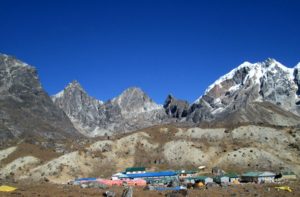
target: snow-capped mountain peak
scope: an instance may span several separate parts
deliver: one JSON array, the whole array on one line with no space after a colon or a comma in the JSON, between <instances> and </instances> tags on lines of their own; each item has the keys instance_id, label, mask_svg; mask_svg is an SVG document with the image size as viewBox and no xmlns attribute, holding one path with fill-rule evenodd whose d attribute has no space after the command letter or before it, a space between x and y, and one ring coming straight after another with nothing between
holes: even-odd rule
<instances>
[{"instance_id":1,"label":"snow-capped mountain peak","mask_svg":"<svg viewBox=\"0 0 300 197\"><path fill-rule=\"evenodd\" d=\"M237 67L233 69L228 73L221 77L212 84L205 90L204 95L208 95L211 90L216 88L218 89L222 88L222 84L229 80L234 81L230 84L233 84L227 89L230 91L234 91L240 88L242 86L241 85L245 84L247 80L251 80L256 84L260 84L261 78L264 77L268 77L265 75L270 74L277 74L275 73L280 72L283 74L287 75L289 80L292 81L294 76L293 77L294 69L290 68L288 68L279 62L274 59L270 58L268 58L268 59L262 62L255 63L251 63L247 61L246 61ZM202 97L201 95L194 103L198 103Z\"/></svg>"},{"instance_id":2,"label":"snow-capped mountain peak","mask_svg":"<svg viewBox=\"0 0 300 197\"><path fill-rule=\"evenodd\" d=\"M276 59L270 59L269 57L269 59L262 63L260 63L264 66L262 67L265 67L265 71L268 71L277 72L278 68L279 69L283 71L287 74L289 74L292 79L293 77L293 68L289 68L285 66L281 63L275 60Z\"/></svg>"},{"instance_id":3,"label":"snow-capped mountain peak","mask_svg":"<svg viewBox=\"0 0 300 197\"><path fill-rule=\"evenodd\" d=\"M244 62L236 68L232 70L227 74L221 77L208 87L203 96L197 99L192 107L192 111L196 114L196 120L205 118L210 119L221 114L227 113L231 113L246 106L250 103L261 102L268 102L280 107L286 111L290 111L296 114L300 114L299 103L300 105L300 93L299 89L300 85L300 75L298 71L299 64L294 68L289 68L274 59L270 58L264 61L256 63Z\"/></svg>"},{"instance_id":4,"label":"snow-capped mountain peak","mask_svg":"<svg viewBox=\"0 0 300 197\"><path fill-rule=\"evenodd\" d=\"M56 94L52 96L52 100L54 100L55 102L55 100L64 96L64 90L62 90Z\"/></svg>"},{"instance_id":5,"label":"snow-capped mountain peak","mask_svg":"<svg viewBox=\"0 0 300 197\"><path fill-rule=\"evenodd\" d=\"M218 85L218 86L222 85L220 84L225 81L233 78L237 71L245 68L257 67L258 66L257 64L253 64L247 61L246 61L240 65L236 68L233 69L228 73L224 75L217 80L206 89L204 94L206 94L213 88Z\"/></svg>"}]
</instances>

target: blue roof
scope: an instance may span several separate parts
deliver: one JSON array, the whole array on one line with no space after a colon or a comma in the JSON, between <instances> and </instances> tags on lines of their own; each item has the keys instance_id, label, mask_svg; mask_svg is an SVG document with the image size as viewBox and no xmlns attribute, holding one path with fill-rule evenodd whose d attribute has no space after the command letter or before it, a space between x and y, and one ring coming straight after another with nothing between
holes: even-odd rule
<instances>
[{"instance_id":1,"label":"blue roof","mask_svg":"<svg viewBox=\"0 0 300 197\"><path fill-rule=\"evenodd\" d=\"M98 179L96 178L78 178L80 179L75 179L76 182L85 181L95 181Z\"/></svg>"},{"instance_id":2,"label":"blue roof","mask_svg":"<svg viewBox=\"0 0 300 197\"><path fill-rule=\"evenodd\" d=\"M170 176L175 176L177 175L176 172L170 171L163 171L159 172L148 172L144 173L132 174L127 174L125 175L129 178L140 178L155 177Z\"/></svg>"},{"instance_id":3,"label":"blue roof","mask_svg":"<svg viewBox=\"0 0 300 197\"><path fill-rule=\"evenodd\" d=\"M177 187L155 187L155 190L160 191L177 191L181 190L186 189L186 188L179 186L175 186Z\"/></svg>"}]
</instances>

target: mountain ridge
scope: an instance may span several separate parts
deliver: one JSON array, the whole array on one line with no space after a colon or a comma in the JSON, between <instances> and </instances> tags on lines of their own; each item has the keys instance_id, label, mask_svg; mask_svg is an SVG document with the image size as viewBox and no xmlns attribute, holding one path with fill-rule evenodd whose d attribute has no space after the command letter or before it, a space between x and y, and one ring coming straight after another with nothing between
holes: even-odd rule
<instances>
[{"instance_id":1,"label":"mountain ridge","mask_svg":"<svg viewBox=\"0 0 300 197\"><path fill-rule=\"evenodd\" d=\"M1 98L7 101L11 99L15 102L19 102L20 108L27 106L29 111L38 108L38 112L44 114L45 123L53 117L57 117L56 121L61 123L48 126L55 128L59 125L63 127L67 125L70 134L78 132L88 137L92 137L129 132L155 125L179 123L190 125L200 124L206 122L213 124L234 124L247 123L287 126L298 125L300 110L300 77L299 72L300 62L293 68L288 68L274 59L268 59L262 62L255 63L245 62L221 77L208 87L203 95L193 103L178 99L171 95L167 96L164 106L157 104L139 87L131 87L125 90L119 95L105 102L89 96L79 82L75 80L68 84L64 89L57 94L52 96L49 102L49 97L40 84L36 70L27 64L10 56L1 55L1 77L0 84ZM19 132L14 126L18 123L1 124L2 136L15 136L8 130L15 130L15 135ZM9 106L0 115L5 118L9 114L7 110L16 108ZM50 111L56 114L46 113ZM22 114L19 110L18 114ZM32 126L24 126L30 128Z\"/></svg>"},{"instance_id":2,"label":"mountain ridge","mask_svg":"<svg viewBox=\"0 0 300 197\"><path fill-rule=\"evenodd\" d=\"M274 59L270 58L262 62L255 63L245 62L240 65L218 79L206 89L205 93L201 96L193 103L177 99L172 95L168 95L163 105L156 104L144 91L137 87L130 87L117 96L103 103L98 108L98 119L97 126L102 125L100 131L101 135L111 133L114 131L125 132L133 130L133 125L138 123L135 119L139 118L139 122L152 122L150 124L135 126L134 129L138 129L164 123L186 122L191 125L203 122L211 122L214 124L237 124L245 122L258 123L264 123L274 125L278 124L288 126L297 124L300 109L297 105L298 101L300 103L297 93L296 93L300 86L300 78L298 74L298 68L300 63L293 68L286 67ZM71 116L72 122L83 122L79 120ZM149 116L155 116L159 114L157 118L150 118ZM56 96L52 96L54 102ZM228 121L228 117L233 118ZM259 107L256 110L254 106ZM115 122L123 122L118 124ZM83 90L85 95L87 93ZM152 109L154 113L151 114ZM64 110L68 115L68 112Z\"/></svg>"},{"instance_id":3,"label":"mountain ridge","mask_svg":"<svg viewBox=\"0 0 300 197\"><path fill-rule=\"evenodd\" d=\"M91 137L106 135L110 135L116 132L125 132L132 131L154 125L162 122L167 116L163 113L164 111L162 106L155 103L144 91L137 87L131 87L125 90L118 96L105 102L103 102L91 97L83 90L81 85L76 80L71 83L62 91L52 97L53 102L62 109L63 109L78 130L86 136Z\"/></svg>"}]
</instances>

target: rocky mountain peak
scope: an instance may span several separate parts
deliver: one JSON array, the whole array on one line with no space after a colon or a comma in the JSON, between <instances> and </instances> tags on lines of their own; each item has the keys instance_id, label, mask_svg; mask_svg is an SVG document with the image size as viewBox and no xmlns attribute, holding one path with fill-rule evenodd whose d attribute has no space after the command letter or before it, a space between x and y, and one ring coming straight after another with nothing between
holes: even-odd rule
<instances>
[{"instance_id":1,"label":"rocky mountain peak","mask_svg":"<svg viewBox=\"0 0 300 197\"><path fill-rule=\"evenodd\" d=\"M77 80L74 80L68 84L64 89L63 91L66 92L80 91L81 92L86 93L86 92L81 85Z\"/></svg>"},{"instance_id":2,"label":"rocky mountain peak","mask_svg":"<svg viewBox=\"0 0 300 197\"><path fill-rule=\"evenodd\" d=\"M263 60L264 63L269 65L274 64L282 64L275 59L273 58L267 58L264 62Z\"/></svg>"},{"instance_id":3,"label":"rocky mountain peak","mask_svg":"<svg viewBox=\"0 0 300 197\"><path fill-rule=\"evenodd\" d=\"M165 100L163 107L165 108L171 103L172 103L173 100L177 100L176 99L172 94L168 94Z\"/></svg>"},{"instance_id":4,"label":"rocky mountain peak","mask_svg":"<svg viewBox=\"0 0 300 197\"><path fill-rule=\"evenodd\" d=\"M82 91L84 91L84 90L81 85L77 80L73 80L72 82L68 84L68 86L64 89L78 89Z\"/></svg>"},{"instance_id":5,"label":"rocky mountain peak","mask_svg":"<svg viewBox=\"0 0 300 197\"><path fill-rule=\"evenodd\" d=\"M53 96L53 100L55 104L64 110L71 120L76 128L83 134L90 137L105 135L109 135L118 132L127 132L161 123L166 117L163 107L153 102L151 98L149 98L145 92L139 88L135 87L128 88L115 98L104 103L93 98L88 95L77 82L72 82L61 92Z\"/></svg>"},{"instance_id":6,"label":"rocky mountain peak","mask_svg":"<svg viewBox=\"0 0 300 197\"><path fill-rule=\"evenodd\" d=\"M14 91L17 89L13 88L17 86L23 88L23 91L31 91L32 89L32 85L34 85L34 88L37 89L41 90L42 88L38 78L38 76L35 68L23 62L12 56L1 54L0 57L0 76L1 74L0 83L0 87L1 85L0 91L3 95L9 92L14 92L14 94L18 95L22 94L22 91Z\"/></svg>"},{"instance_id":7,"label":"rocky mountain peak","mask_svg":"<svg viewBox=\"0 0 300 197\"><path fill-rule=\"evenodd\" d=\"M137 87L131 87L122 92L118 97L114 98L111 102L118 105L120 107L122 114L135 113L141 113L154 110L162 109L162 106L161 106L157 104L141 89Z\"/></svg>"},{"instance_id":8,"label":"rocky mountain peak","mask_svg":"<svg viewBox=\"0 0 300 197\"><path fill-rule=\"evenodd\" d=\"M262 62L255 63L251 63L246 61L225 75L221 77L208 87L203 95L211 95L218 96L221 89L228 91L235 91L243 86L247 85L249 86L255 84L261 84L262 80L269 78L271 78L271 75L277 76L279 78L281 77L277 75L285 75L289 81L293 81L294 69L288 68L283 65L279 62L272 58L268 58L268 59ZM202 96L194 102L198 103Z\"/></svg>"},{"instance_id":9,"label":"rocky mountain peak","mask_svg":"<svg viewBox=\"0 0 300 197\"><path fill-rule=\"evenodd\" d=\"M5 133L10 133L10 135L15 137L31 135L38 135L56 138L71 134L77 135L76 131L68 118L62 110L55 106L48 95L43 89L40 82L35 68L11 56L0 54L0 104L1 108L0 113L0 137L2 132Z\"/></svg>"},{"instance_id":10,"label":"rocky mountain peak","mask_svg":"<svg viewBox=\"0 0 300 197\"><path fill-rule=\"evenodd\" d=\"M78 81L75 80L70 83L61 91L52 97L53 102L65 112L69 117L76 129L83 134L89 136L94 134L92 134L96 130L99 123L100 116L99 112L99 108L103 105L103 102L92 97L88 95Z\"/></svg>"},{"instance_id":11,"label":"rocky mountain peak","mask_svg":"<svg viewBox=\"0 0 300 197\"><path fill-rule=\"evenodd\" d=\"M85 105L93 105L94 110L97 110L99 106L97 106L103 104L103 102L94 98L90 97L77 80L74 80L66 86L63 90L56 94L52 96L52 100L57 104L66 110L66 106L68 108L67 113L67 114L71 114L79 112L78 110L83 110L82 106Z\"/></svg>"},{"instance_id":12,"label":"rocky mountain peak","mask_svg":"<svg viewBox=\"0 0 300 197\"><path fill-rule=\"evenodd\" d=\"M149 97L146 94L141 88L137 87L131 87L129 88L128 88L122 92L119 96L113 99L113 100L117 100L121 102L122 99L124 99L132 97L144 98L145 99Z\"/></svg>"},{"instance_id":13,"label":"rocky mountain peak","mask_svg":"<svg viewBox=\"0 0 300 197\"><path fill-rule=\"evenodd\" d=\"M291 78L293 75L293 68L289 68L283 65L283 64L276 60L271 58L268 58L267 60L262 63L261 63L263 71L264 69L266 73L267 72L274 72L281 71L285 73L290 75Z\"/></svg>"},{"instance_id":14,"label":"rocky mountain peak","mask_svg":"<svg viewBox=\"0 0 300 197\"><path fill-rule=\"evenodd\" d=\"M299 103L296 92L300 84L297 85L296 77L299 74L293 69L287 67L274 59L270 58L264 61L256 63L244 62L236 68L232 70L227 74L221 77L211 85L209 86L204 95L197 99L191 109L193 116L193 120L213 119L218 116L218 117L227 116L224 114L231 114L236 111L244 109L248 106L256 102L269 102L287 111L290 111L299 115L299 110L295 103Z\"/></svg>"},{"instance_id":15,"label":"rocky mountain peak","mask_svg":"<svg viewBox=\"0 0 300 197\"><path fill-rule=\"evenodd\" d=\"M16 57L4 54L1 54L0 52L0 58L1 64L2 66L11 67L18 67L16 66L23 67L32 67L26 63L21 61L16 58Z\"/></svg>"},{"instance_id":16,"label":"rocky mountain peak","mask_svg":"<svg viewBox=\"0 0 300 197\"><path fill-rule=\"evenodd\" d=\"M144 92L141 88L137 87L133 86L135 87L130 87L124 90L121 94L121 95L124 94L134 94L132 93L140 94L144 94Z\"/></svg>"},{"instance_id":17,"label":"rocky mountain peak","mask_svg":"<svg viewBox=\"0 0 300 197\"><path fill-rule=\"evenodd\" d=\"M63 90L52 96L52 100L55 102L56 100L61 98L65 99L69 98L70 99L76 97L79 99L77 103L81 103L81 101L88 97L90 97L81 85L77 80L74 80L68 84ZM92 98L88 100L93 100L98 103L101 104L103 104L103 102L99 100ZM77 96L81 95L80 96L80 97Z\"/></svg>"}]
</instances>

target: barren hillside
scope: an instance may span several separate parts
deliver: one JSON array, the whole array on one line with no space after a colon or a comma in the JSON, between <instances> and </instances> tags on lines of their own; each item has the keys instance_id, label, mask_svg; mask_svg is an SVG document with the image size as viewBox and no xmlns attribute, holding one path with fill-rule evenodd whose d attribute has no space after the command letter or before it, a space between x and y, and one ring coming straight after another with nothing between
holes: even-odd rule
<instances>
[{"instance_id":1,"label":"barren hillside","mask_svg":"<svg viewBox=\"0 0 300 197\"><path fill-rule=\"evenodd\" d=\"M149 170L170 169L182 169L193 168L203 165L207 166L208 171L214 166L218 166L222 168L226 171L261 170L268 170L277 171L287 169L291 169L300 176L300 149L299 145L300 135L300 130L295 128L287 127L276 128L250 125L241 126L236 128L181 128L168 125L148 128L129 134L116 136L113 138L101 138L90 140L67 141L63 144L60 142L54 143L50 146L48 142L37 142L33 141L20 143L0 151L0 176L2 179L19 180L27 180L36 181L43 180L58 183L66 183L74 178L91 176L102 177L108 177L113 173L124 170L124 168L134 166L146 166Z\"/></svg>"}]
</instances>

